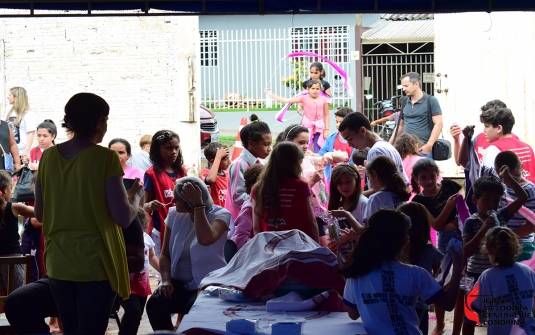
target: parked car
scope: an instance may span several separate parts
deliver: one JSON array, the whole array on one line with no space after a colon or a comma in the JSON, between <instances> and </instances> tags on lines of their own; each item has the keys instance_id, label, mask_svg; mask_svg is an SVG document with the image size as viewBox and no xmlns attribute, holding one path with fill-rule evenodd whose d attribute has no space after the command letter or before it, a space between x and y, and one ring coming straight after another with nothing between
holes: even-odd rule
<instances>
[{"instance_id":1,"label":"parked car","mask_svg":"<svg viewBox=\"0 0 535 335\"><path fill-rule=\"evenodd\" d=\"M216 116L209 108L203 105L200 105L200 128L201 148L203 148L207 145L213 142L219 142L219 129Z\"/></svg>"}]
</instances>

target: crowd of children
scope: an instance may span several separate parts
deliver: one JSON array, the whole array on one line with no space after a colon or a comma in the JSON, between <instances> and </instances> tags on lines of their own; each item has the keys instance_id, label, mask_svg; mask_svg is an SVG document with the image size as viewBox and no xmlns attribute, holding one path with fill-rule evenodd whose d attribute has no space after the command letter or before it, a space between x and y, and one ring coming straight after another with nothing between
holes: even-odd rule
<instances>
[{"instance_id":1,"label":"crowd of children","mask_svg":"<svg viewBox=\"0 0 535 335\"><path fill-rule=\"evenodd\" d=\"M233 242L239 250L260 232L299 229L319 244L340 256L342 274L347 280L343 298L351 319L361 318L369 334L427 334L430 305L434 305L437 322L432 334L443 334L446 326L445 311L455 309L453 334L473 334L477 323L488 322L489 334L508 334L514 318L527 323L526 315L521 313L505 320L494 314L484 316L484 312L503 303L532 310L535 275L530 268L516 262L531 259L534 251L535 224L518 212L522 206L535 212L535 187L532 182L535 171L533 149L512 134L514 119L511 111L498 99L481 107L481 118L485 131L472 139L473 127L452 126L451 131L455 139L455 162L464 166L466 174L466 202L472 215L462 222L459 213L461 184L441 176L434 160L419 155L420 142L415 135L402 134L392 146L374 133L367 117L346 107L335 112L337 132L329 134L329 103L318 92L329 92L321 63L311 65L311 79L305 84L309 94L293 99L284 99L265 92L279 101L302 103L304 123L289 126L279 134L274 145L269 126L253 114L250 123L240 130L243 149L238 158L231 163L227 146L213 142L203 150L209 166L201 172L201 179L186 176L179 135L168 129L143 136L139 146L146 151L135 160L140 161L148 154L151 166L134 168L130 143L120 138L109 141L108 148L117 152L126 179L140 179L145 190L137 220L143 225L143 267L130 275L130 298L121 302L125 312L122 322L124 334L135 334L151 290L148 284L149 264L162 274L162 284L148 302L147 312L155 330L174 330L169 318L170 313L186 314L194 301L200 279L209 272L224 265L223 245ZM0 171L0 256L20 254L17 215L34 218L33 207L10 202L12 184L9 174ZM53 122L46 120L36 128L39 146L31 150L24 148L23 162L36 171L44 151L53 146L57 131ZM442 287L434 278L448 253L453 267L450 280ZM469 300L469 294L459 288L464 266L464 278L472 278L481 295ZM341 235L334 241L328 229L334 216ZM0 290L6 288L7 268L1 267ZM16 286L22 286L22 267L16 270ZM478 318L464 312L464 304L480 313ZM37 263L42 264L43 244L36 256ZM38 230L42 223L30 218L29 223ZM44 266L40 266L37 280L45 275ZM206 260L202 265L195 261L201 256ZM39 229L36 244L42 235Z\"/></svg>"}]
</instances>

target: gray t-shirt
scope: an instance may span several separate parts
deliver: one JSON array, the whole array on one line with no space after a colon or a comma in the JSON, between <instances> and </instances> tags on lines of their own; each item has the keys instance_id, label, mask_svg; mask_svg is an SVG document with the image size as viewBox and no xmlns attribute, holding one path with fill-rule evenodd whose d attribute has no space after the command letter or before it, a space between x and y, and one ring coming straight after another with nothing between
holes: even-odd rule
<instances>
[{"instance_id":1,"label":"gray t-shirt","mask_svg":"<svg viewBox=\"0 0 535 335\"><path fill-rule=\"evenodd\" d=\"M403 110L402 118L404 121L404 125L403 132L416 135L425 143L427 143L429 139L433 126L429 123L428 106L427 99L430 99L430 103L432 114L432 116L439 115L443 115L437 98L424 93L423 97L413 104L409 98Z\"/></svg>"}]
</instances>

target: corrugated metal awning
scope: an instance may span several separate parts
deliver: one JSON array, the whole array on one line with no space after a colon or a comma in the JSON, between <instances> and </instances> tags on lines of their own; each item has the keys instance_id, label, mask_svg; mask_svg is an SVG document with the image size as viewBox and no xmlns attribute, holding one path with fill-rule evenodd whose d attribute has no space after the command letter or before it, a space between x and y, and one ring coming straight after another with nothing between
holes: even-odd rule
<instances>
[{"instance_id":1,"label":"corrugated metal awning","mask_svg":"<svg viewBox=\"0 0 535 335\"><path fill-rule=\"evenodd\" d=\"M399 15L391 15L390 13L388 19L382 19L377 22L367 31L362 34L362 44L395 42L434 42L434 19L418 19L400 18Z\"/></svg>"}]
</instances>

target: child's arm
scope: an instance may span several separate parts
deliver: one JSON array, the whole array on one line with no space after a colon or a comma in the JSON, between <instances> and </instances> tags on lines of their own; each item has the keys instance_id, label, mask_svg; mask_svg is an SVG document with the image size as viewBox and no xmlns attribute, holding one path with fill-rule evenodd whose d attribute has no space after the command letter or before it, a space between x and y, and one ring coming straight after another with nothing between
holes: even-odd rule
<instances>
[{"instance_id":1,"label":"child's arm","mask_svg":"<svg viewBox=\"0 0 535 335\"><path fill-rule=\"evenodd\" d=\"M325 140L329 135L330 123L329 104L325 101L324 106L323 104L324 117L325 131L324 129L323 136Z\"/></svg>"},{"instance_id":2,"label":"child's arm","mask_svg":"<svg viewBox=\"0 0 535 335\"><path fill-rule=\"evenodd\" d=\"M469 160L468 144L472 140L473 132L474 129L473 126L466 126L462 131L464 136L463 140L459 149L458 156L456 159L458 164L459 164L464 167L466 166Z\"/></svg>"},{"instance_id":3,"label":"child's arm","mask_svg":"<svg viewBox=\"0 0 535 335\"><path fill-rule=\"evenodd\" d=\"M219 166L221 161L225 156L229 155L229 149L227 148L221 148L217 150L216 155L210 169L208 174L205 178L205 182L207 185L211 185L216 182L218 171L219 173Z\"/></svg>"},{"instance_id":4,"label":"child's arm","mask_svg":"<svg viewBox=\"0 0 535 335\"><path fill-rule=\"evenodd\" d=\"M481 240L486 234L489 229L496 226L496 222L492 216L488 216L484 223L477 233L473 236L463 236L463 251L465 257L469 257L473 255L479 249Z\"/></svg>"},{"instance_id":5,"label":"child's arm","mask_svg":"<svg viewBox=\"0 0 535 335\"><path fill-rule=\"evenodd\" d=\"M505 165L500 168L499 173L500 178L506 182L506 184L511 185L512 188L517 198L506 207L509 217L513 217L527 200L528 199L528 195L519 183L510 175L508 166Z\"/></svg>"},{"instance_id":6,"label":"child's arm","mask_svg":"<svg viewBox=\"0 0 535 335\"><path fill-rule=\"evenodd\" d=\"M446 222L452 210L455 208L457 200L457 196L458 195L454 194L447 201L447 202L439 216L432 221L432 228L438 231L442 231L449 222Z\"/></svg>"},{"instance_id":7,"label":"child's arm","mask_svg":"<svg viewBox=\"0 0 535 335\"><path fill-rule=\"evenodd\" d=\"M355 219L351 213L345 210L331 210L330 213L335 217L342 217L346 219L349 223L354 231L359 235L361 234L364 229L364 226L363 226Z\"/></svg>"},{"instance_id":8,"label":"child's arm","mask_svg":"<svg viewBox=\"0 0 535 335\"><path fill-rule=\"evenodd\" d=\"M527 222L523 225L514 230L514 233L519 237L524 237L534 232L535 232L535 225L529 221L525 221Z\"/></svg>"},{"instance_id":9,"label":"child's arm","mask_svg":"<svg viewBox=\"0 0 535 335\"><path fill-rule=\"evenodd\" d=\"M34 207L27 206L21 203L12 203L12 211L14 216L16 216L20 215L24 217L34 217L35 215L34 211Z\"/></svg>"},{"instance_id":10,"label":"child's arm","mask_svg":"<svg viewBox=\"0 0 535 335\"><path fill-rule=\"evenodd\" d=\"M149 251L149 264L158 272L160 272L159 260L158 257L156 257L154 250L154 248L150 248Z\"/></svg>"},{"instance_id":11,"label":"child's arm","mask_svg":"<svg viewBox=\"0 0 535 335\"><path fill-rule=\"evenodd\" d=\"M169 249L171 230L168 226L165 226L164 236L164 240L162 245L160 258L159 260L160 272L162 281L160 286L155 290L166 299L170 299L174 290L171 280L171 259Z\"/></svg>"},{"instance_id":12,"label":"child's arm","mask_svg":"<svg viewBox=\"0 0 535 335\"><path fill-rule=\"evenodd\" d=\"M313 210L310 199L310 195L307 199L306 203L308 215L309 223L311 226L311 232L312 236L309 236L313 239L319 244L320 242L319 231L318 227Z\"/></svg>"},{"instance_id":13,"label":"child's arm","mask_svg":"<svg viewBox=\"0 0 535 335\"><path fill-rule=\"evenodd\" d=\"M256 202L253 198L252 200L252 204L253 212L252 216L253 228L253 236L258 234L263 231L262 230L261 219L256 212L255 207L256 209Z\"/></svg>"},{"instance_id":14,"label":"child's arm","mask_svg":"<svg viewBox=\"0 0 535 335\"><path fill-rule=\"evenodd\" d=\"M301 97L289 98L285 98L274 94L269 90L265 90L265 95L280 102L287 103L300 103L301 101Z\"/></svg>"},{"instance_id":15,"label":"child's arm","mask_svg":"<svg viewBox=\"0 0 535 335\"><path fill-rule=\"evenodd\" d=\"M372 127L386 122L389 121L389 117L385 117L377 120L372 121L370 124Z\"/></svg>"}]
</instances>

